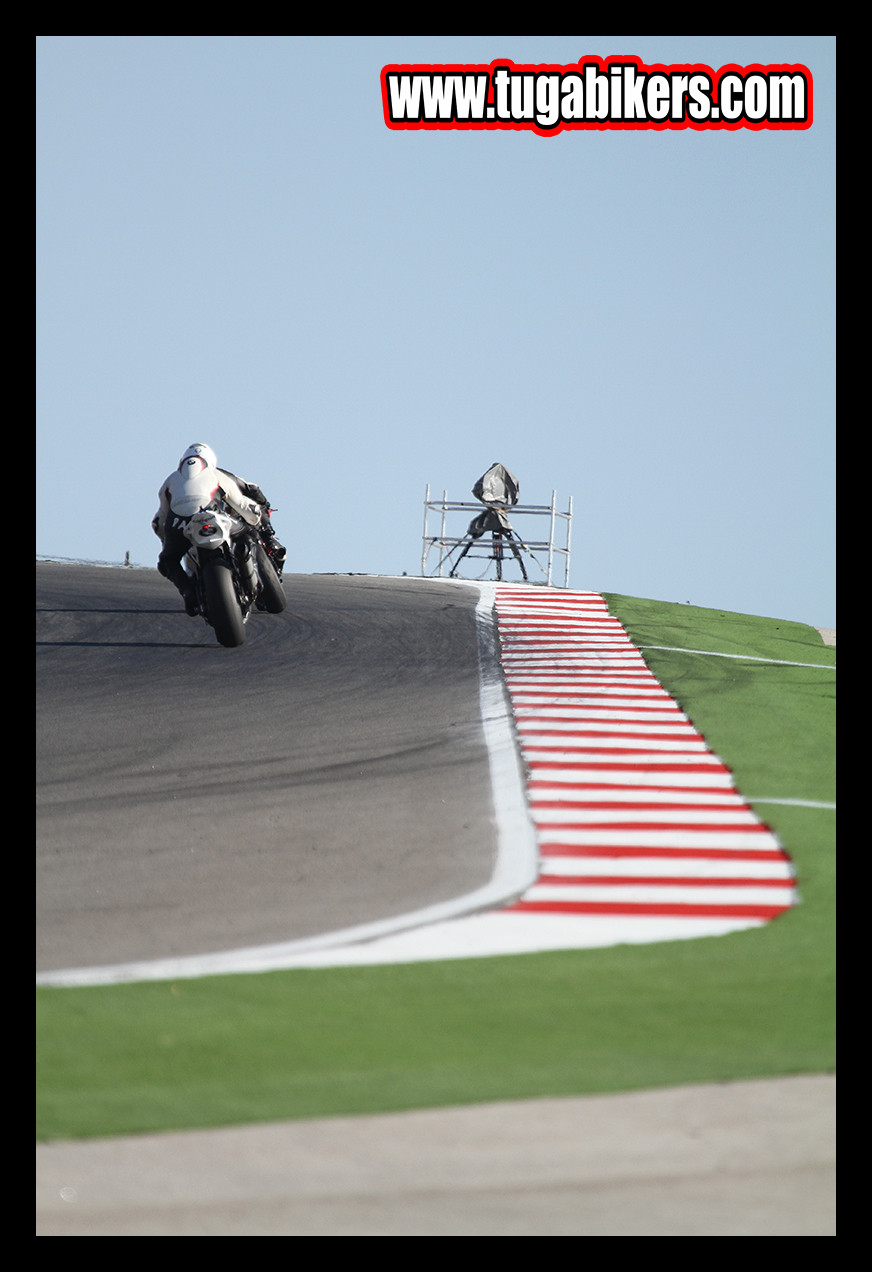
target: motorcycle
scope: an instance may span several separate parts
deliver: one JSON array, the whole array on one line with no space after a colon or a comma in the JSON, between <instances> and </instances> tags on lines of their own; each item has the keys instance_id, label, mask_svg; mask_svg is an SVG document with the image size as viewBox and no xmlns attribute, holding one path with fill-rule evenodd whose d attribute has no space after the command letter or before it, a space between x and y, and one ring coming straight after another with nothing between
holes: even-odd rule
<instances>
[{"instance_id":1,"label":"motorcycle","mask_svg":"<svg viewBox=\"0 0 872 1272\"><path fill-rule=\"evenodd\" d=\"M200 614L213 629L220 644L229 647L241 646L245 640L245 626L253 608L275 614L283 611L287 603L281 579L281 571L272 558L267 539L222 501L212 501L209 505L189 517L182 528L191 545L182 560L182 567L194 581Z\"/></svg>"}]
</instances>

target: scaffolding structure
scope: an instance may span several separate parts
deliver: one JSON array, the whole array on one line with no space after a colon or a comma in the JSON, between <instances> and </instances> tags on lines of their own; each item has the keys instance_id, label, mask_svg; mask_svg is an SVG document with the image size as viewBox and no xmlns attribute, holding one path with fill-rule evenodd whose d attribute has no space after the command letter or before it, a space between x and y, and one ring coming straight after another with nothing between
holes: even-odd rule
<instances>
[{"instance_id":1,"label":"scaffolding structure","mask_svg":"<svg viewBox=\"0 0 872 1272\"><path fill-rule=\"evenodd\" d=\"M529 581L521 554L529 555L545 576L544 581L547 586L560 586L554 582L555 558L562 557L564 565L562 587L569 588L572 503L570 495L566 512L557 511L557 491L552 491L550 505L515 505L510 508L512 519L517 516L548 517L548 539L525 540L510 531L494 528L473 536L470 529L463 535L448 535L448 514L459 512L482 514L480 503L450 501L445 490L441 500L431 498L431 489L428 483L425 494L421 574L425 577L431 574L431 556L438 552L438 563L432 570L432 577L446 577L445 569L457 548L464 544L464 550L449 571L449 577L453 575L460 561L470 558L483 559L494 565L497 579L502 580L503 563L512 558L519 564L524 579ZM430 534L429 519L432 512L439 514L439 534ZM565 531L564 547L555 543L559 522ZM538 552L545 557L545 563L536 556Z\"/></svg>"}]
</instances>

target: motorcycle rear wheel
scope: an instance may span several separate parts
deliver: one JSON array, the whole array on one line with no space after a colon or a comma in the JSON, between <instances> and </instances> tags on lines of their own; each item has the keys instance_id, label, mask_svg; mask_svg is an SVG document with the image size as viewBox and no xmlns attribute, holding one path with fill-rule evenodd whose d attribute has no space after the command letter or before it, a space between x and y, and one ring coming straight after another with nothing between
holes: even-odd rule
<instances>
[{"instance_id":1,"label":"motorcycle rear wheel","mask_svg":"<svg viewBox=\"0 0 872 1272\"><path fill-rule=\"evenodd\" d=\"M258 599L269 613L280 613L286 608L287 600L280 578L265 549L259 542L257 548L257 566L261 581L262 589Z\"/></svg>"},{"instance_id":2,"label":"motorcycle rear wheel","mask_svg":"<svg viewBox=\"0 0 872 1272\"><path fill-rule=\"evenodd\" d=\"M222 558L207 561L203 568L203 585L209 619L215 631L218 642L225 647L235 647L243 644L245 640L244 619L237 599L230 564Z\"/></svg>"}]
</instances>

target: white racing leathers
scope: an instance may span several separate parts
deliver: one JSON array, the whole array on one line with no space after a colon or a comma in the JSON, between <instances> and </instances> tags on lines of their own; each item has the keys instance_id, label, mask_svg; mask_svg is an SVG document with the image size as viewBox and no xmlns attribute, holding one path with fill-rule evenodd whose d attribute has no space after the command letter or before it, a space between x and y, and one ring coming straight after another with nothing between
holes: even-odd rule
<instances>
[{"instance_id":1,"label":"white racing leathers","mask_svg":"<svg viewBox=\"0 0 872 1272\"><path fill-rule=\"evenodd\" d=\"M260 523L262 509L258 503L243 494L236 480L226 473L217 469L204 467L200 459L192 459L184 462L180 469L172 473L161 486L159 493L159 507L151 524L155 532L164 544L170 529L180 530L189 517L207 506L213 500L221 499L249 525L256 526Z\"/></svg>"}]
</instances>

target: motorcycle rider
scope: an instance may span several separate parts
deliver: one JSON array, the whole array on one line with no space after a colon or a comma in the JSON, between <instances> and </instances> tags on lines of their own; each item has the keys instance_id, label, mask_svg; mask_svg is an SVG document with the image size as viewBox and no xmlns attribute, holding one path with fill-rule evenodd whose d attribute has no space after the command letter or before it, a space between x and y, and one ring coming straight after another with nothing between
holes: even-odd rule
<instances>
[{"instance_id":1,"label":"motorcycle rider","mask_svg":"<svg viewBox=\"0 0 872 1272\"><path fill-rule=\"evenodd\" d=\"M176 470L167 477L159 491L159 506L151 525L163 545L157 563L158 571L176 586L183 598L187 615L196 616L198 608L193 581L183 568L181 562L190 545L181 528L192 513L216 498L221 498L252 527L256 525L280 576L287 551L278 541L269 519L270 505L259 486L242 480L232 473L218 467L214 451L206 444L194 443L185 450Z\"/></svg>"}]
</instances>

